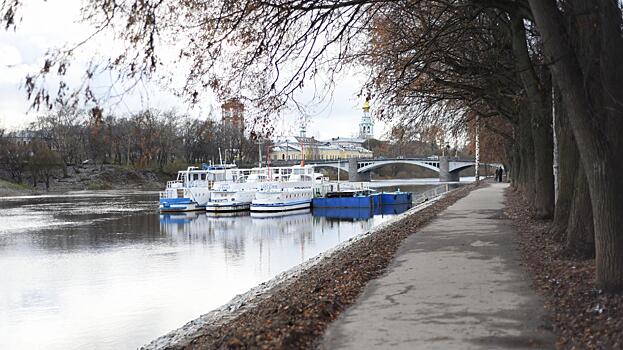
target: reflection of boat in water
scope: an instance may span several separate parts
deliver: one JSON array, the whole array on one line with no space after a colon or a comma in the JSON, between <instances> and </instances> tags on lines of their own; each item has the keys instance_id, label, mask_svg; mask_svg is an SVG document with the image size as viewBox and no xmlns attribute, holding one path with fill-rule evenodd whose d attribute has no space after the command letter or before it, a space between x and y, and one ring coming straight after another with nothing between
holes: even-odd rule
<instances>
[{"instance_id":1,"label":"reflection of boat in water","mask_svg":"<svg viewBox=\"0 0 623 350\"><path fill-rule=\"evenodd\" d=\"M313 231L314 223L315 222L310 209L304 209L295 211L281 212L251 212L251 221L254 235L258 235L265 237L275 237L279 236L283 237L292 235L297 236L304 236L309 234Z\"/></svg>"},{"instance_id":2,"label":"reflection of boat in water","mask_svg":"<svg viewBox=\"0 0 623 350\"><path fill-rule=\"evenodd\" d=\"M314 225L314 219L309 208L295 211L268 213L243 212L213 213L197 212L160 214L160 231L174 239L218 239L224 241L228 241L261 235L275 236L284 234L289 235L310 233Z\"/></svg>"},{"instance_id":3,"label":"reflection of boat in water","mask_svg":"<svg viewBox=\"0 0 623 350\"><path fill-rule=\"evenodd\" d=\"M205 212L187 212L183 213L168 213L160 215L160 231L174 237L179 235L206 236L212 235L218 232L245 232L245 228L248 228L250 218L248 214L242 213L217 213L209 214Z\"/></svg>"},{"instance_id":4,"label":"reflection of boat in water","mask_svg":"<svg viewBox=\"0 0 623 350\"><path fill-rule=\"evenodd\" d=\"M240 217L249 216L249 212L241 211L225 211L221 212L206 212L207 217L218 218L223 218Z\"/></svg>"},{"instance_id":5,"label":"reflection of boat in water","mask_svg":"<svg viewBox=\"0 0 623 350\"><path fill-rule=\"evenodd\" d=\"M203 213L197 212L176 212L172 213L166 213L160 214L160 224L185 224L190 222L196 219L196 218Z\"/></svg>"}]
</instances>

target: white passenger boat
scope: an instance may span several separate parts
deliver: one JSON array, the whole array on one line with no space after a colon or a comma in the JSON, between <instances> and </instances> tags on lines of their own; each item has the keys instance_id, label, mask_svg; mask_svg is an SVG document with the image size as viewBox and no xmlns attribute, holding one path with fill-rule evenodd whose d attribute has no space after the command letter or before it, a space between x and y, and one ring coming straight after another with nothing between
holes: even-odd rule
<instances>
[{"instance_id":1,"label":"white passenger boat","mask_svg":"<svg viewBox=\"0 0 623 350\"><path fill-rule=\"evenodd\" d=\"M235 167L235 165L220 165L218 166L205 166L200 169L196 167L189 167L185 170L179 171L176 180L168 181L165 190L160 193L159 208L161 212L178 212L198 210L205 210L205 205L210 199L212 189L214 184L222 182L235 182L239 177L243 176L243 171Z\"/></svg>"},{"instance_id":2,"label":"white passenger boat","mask_svg":"<svg viewBox=\"0 0 623 350\"><path fill-rule=\"evenodd\" d=\"M227 182L223 182L216 184L212 192L210 200L206 203L205 208L207 212L227 212L249 210L252 201L256 195L258 185L269 180L267 168L253 168L247 177L240 177L237 182L231 183Z\"/></svg>"},{"instance_id":3,"label":"white passenger boat","mask_svg":"<svg viewBox=\"0 0 623 350\"><path fill-rule=\"evenodd\" d=\"M255 198L252 202L250 208L251 212L277 212L310 208L312 199L316 196L322 195L324 178L321 174L314 173L314 166L295 166L290 168L291 170L287 181L273 181L261 184L258 188Z\"/></svg>"}]
</instances>

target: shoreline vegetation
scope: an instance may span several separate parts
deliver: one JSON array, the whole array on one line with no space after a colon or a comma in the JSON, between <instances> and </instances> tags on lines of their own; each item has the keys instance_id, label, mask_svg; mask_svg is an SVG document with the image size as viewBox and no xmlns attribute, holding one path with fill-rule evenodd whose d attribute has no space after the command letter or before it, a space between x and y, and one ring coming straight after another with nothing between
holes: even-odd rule
<instances>
[{"instance_id":1,"label":"shoreline vegetation","mask_svg":"<svg viewBox=\"0 0 623 350\"><path fill-rule=\"evenodd\" d=\"M383 273L403 240L427 223L443 210L479 186L487 185L474 183L464 186L404 214L398 219L375 229L354 240L275 278L234 299L222 307L186 324L181 328L168 333L145 345L142 349L236 349L240 348L301 349L314 348L328 325L356 299L368 282Z\"/></svg>"},{"instance_id":2,"label":"shoreline vegetation","mask_svg":"<svg viewBox=\"0 0 623 350\"><path fill-rule=\"evenodd\" d=\"M102 165L93 165L67 166L67 176L60 176L51 178L49 182L49 187L47 190L44 183L38 181L36 187L32 186L32 181L27 180L21 183L12 182L4 179L0 179L0 197L65 193L71 191L96 190L117 190L126 189L149 190L161 190L166 181L171 179L173 175L167 172L161 170L143 169L106 164Z\"/></svg>"}]
</instances>

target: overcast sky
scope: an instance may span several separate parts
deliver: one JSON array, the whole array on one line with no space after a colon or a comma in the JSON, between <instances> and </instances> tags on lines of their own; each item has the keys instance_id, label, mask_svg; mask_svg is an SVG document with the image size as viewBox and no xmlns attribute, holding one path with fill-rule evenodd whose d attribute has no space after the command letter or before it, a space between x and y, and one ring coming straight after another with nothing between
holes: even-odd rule
<instances>
[{"instance_id":1,"label":"overcast sky","mask_svg":"<svg viewBox=\"0 0 623 350\"><path fill-rule=\"evenodd\" d=\"M29 112L24 90L20 86L27 74L40 68L43 55L48 49L83 39L90 27L75 21L78 17L80 4L80 0L26 0L21 13L22 19L15 32L0 31L0 128L15 129L26 125L34 119L36 111ZM309 136L325 139L338 136L347 137L356 135L362 112L363 98L356 97L359 87L359 79L345 74L339 81L332 98L312 109L307 128ZM108 108L117 114L126 114L146 107L162 109L174 109L201 118L206 118L211 108L219 112L219 103L209 96L192 109L188 104L154 84L146 84ZM296 111L285 111L276 124L278 134L298 133L297 121L300 117ZM105 39L87 45L79 55L78 60L86 60L99 50L113 44ZM378 139L386 132L386 126L376 121L375 128L375 135ZM312 91L303 91L302 100L311 100ZM76 76L69 79L77 82L80 76Z\"/></svg>"}]
</instances>

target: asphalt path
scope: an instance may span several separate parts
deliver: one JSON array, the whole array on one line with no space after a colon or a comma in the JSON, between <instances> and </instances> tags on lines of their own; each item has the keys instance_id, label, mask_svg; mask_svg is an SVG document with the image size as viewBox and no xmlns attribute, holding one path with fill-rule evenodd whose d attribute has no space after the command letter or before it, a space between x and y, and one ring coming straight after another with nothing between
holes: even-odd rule
<instances>
[{"instance_id":1,"label":"asphalt path","mask_svg":"<svg viewBox=\"0 0 623 350\"><path fill-rule=\"evenodd\" d=\"M541 300L532 289L529 278L521 267L513 228L503 214L503 191L507 184L494 184L474 191L448 208L429 224L405 240L384 275L368 284L357 302L329 327L319 348L334 349L552 349L556 338L553 333Z\"/></svg>"}]
</instances>

